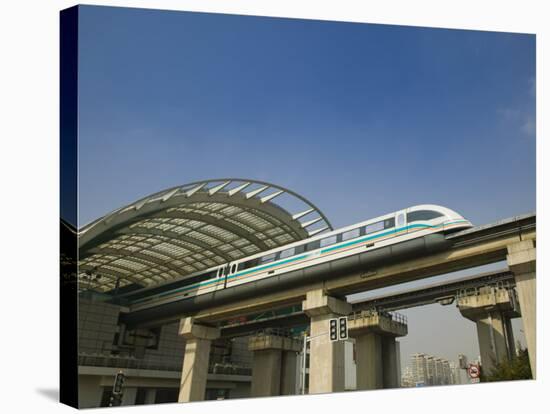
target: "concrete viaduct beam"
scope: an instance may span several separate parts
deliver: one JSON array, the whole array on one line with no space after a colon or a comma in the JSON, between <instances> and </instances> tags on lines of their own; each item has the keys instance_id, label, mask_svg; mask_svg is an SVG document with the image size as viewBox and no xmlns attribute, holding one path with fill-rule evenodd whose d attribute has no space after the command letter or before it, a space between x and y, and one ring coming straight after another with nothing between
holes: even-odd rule
<instances>
[{"instance_id":1,"label":"concrete viaduct beam","mask_svg":"<svg viewBox=\"0 0 550 414\"><path fill-rule=\"evenodd\" d=\"M523 240L516 243L510 244L507 249L508 250L507 261L509 269L514 273L520 306L522 313L522 319L533 379L536 379L536 249L535 240Z\"/></svg>"},{"instance_id":2,"label":"concrete viaduct beam","mask_svg":"<svg viewBox=\"0 0 550 414\"><path fill-rule=\"evenodd\" d=\"M308 291L322 289L329 295L341 297L350 294L412 281L428 277L465 269L507 259L507 247L520 241L520 235L509 235L490 241L482 241L476 244L457 248L428 256L399 263L385 265L368 271L359 271L286 290L258 296L256 297L198 311L194 315L196 319L210 323L221 321L232 317L261 312L275 308L299 304L304 300ZM521 240L533 240L536 236L536 231L522 233Z\"/></svg>"}]
</instances>

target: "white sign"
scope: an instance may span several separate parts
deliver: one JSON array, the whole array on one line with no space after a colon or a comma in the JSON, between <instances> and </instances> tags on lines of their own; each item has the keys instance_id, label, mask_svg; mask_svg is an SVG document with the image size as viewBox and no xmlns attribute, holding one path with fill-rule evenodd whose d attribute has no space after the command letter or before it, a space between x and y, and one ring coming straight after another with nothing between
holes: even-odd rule
<instances>
[{"instance_id":1,"label":"white sign","mask_svg":"<svg viewBox=\"0 0 550 414\"><path fill-rule=\"evenodd\" d=\"M338 318L334 318L329 320L329 337L331 341L348 340L348 332L347 317L340 317Z\"/></svg>"},{"instance_id":2,"label":"white sign","mask_svg":"<svg viewBox=\"0 0 550 414\"><path fill-rule=\"evenodd\" d=\"M340 317L339 320L339 326L338 339L341 340L347 340L348 338L348 321L347 317Z\"/></svg>"}]
</instances>

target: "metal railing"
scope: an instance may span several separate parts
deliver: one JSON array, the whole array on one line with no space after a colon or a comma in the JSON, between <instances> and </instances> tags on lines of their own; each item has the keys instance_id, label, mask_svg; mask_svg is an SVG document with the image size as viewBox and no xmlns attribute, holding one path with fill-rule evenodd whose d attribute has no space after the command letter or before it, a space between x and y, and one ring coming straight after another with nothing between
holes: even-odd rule
<instances>
[{"instance_id":1,"label":"metal railing","mask_svg":"<svg viewBox=\"0 0 550 414\"><path fill-rule=\"evenodd\" d=\"M284 337L291 338L297 337L292 331L291 329L287 328L273 328L269 327L271 328L266 328L258 330L254 332L254 335L260 336L263 335L267 336L268 335Z\"/></svg>"},{"instance_id":2,"label":"metal railing","mask_svg":"<svg viewBox=\"0 0 550 414\"><path fill-rule=\"evenodd\" d=\"M252 376L252 368L232 363L222 363L216 362L218 363L210 364L207 372L215 374L235 375Z\"/></svg>"},{"instance_id":3,"label":"metal railing","mask_svg":"<svg viewBox=\"0 0 550 414\"><path fill-rule=\"evenodd\" d=\"M373 317L380 316L386 317L397 323L407 324L407 317L404 315L397 312L391 312L380 309L367 309L369 310L364 310L353 312L348 316L348 320L354 320Z\"/></svg>"},{"instance_id":4,"label":"metal railing","mask_svg":"<svg viewBox=\"0 0 550 414\"><path fill-rule=\"evenodd\" d=\"M134 357L126 356L110 356L98 354L85 354L83 353L78 355L78 365L81 366L107 367L118 368L166 371L181 372L182 366L181 362L166 362L152 361L145 359L138 359ZM215 374L238 375L250 376L252 372L252 368L232 363L214 363L209 365L208 372Z\"/></svg>"},{"instance_id":5,"label":"metal railing","mask_svg":"<svg viewBox=\"0 0 550 414\"><path fill-rule=\"evenodd\" d=\"M165 371L181 371L181 362L177 363L168 361L164 362L160 361L153 361L145 359L140 359L129 356L124 356L108 355L79 353L78 357L78 366L85 366L108 367L120 368L156 370Z\"/></svg>"},{"instance_id":6,"label":"metal railing","mask_svg":"<svg viewBox=\"0 0 550 414\"><path fill-rule=\"evenodd\" d=\"M515 290L514 288L515 284L510 283L507 281L499 281L493 284L489 284L482 286L460 289L457 293L457 298L460 298L470 296L477 296L488 293L486 289L494 288L498 291L502 291L506 290L511 294L515 294Z\"/></svg>"}]
</instances>

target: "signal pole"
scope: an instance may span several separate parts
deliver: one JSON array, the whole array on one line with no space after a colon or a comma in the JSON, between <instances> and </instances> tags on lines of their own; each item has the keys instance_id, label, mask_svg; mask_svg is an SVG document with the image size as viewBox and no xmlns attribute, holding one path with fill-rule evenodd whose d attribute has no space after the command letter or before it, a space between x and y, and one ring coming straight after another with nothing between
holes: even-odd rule
<instances>
[{"instance_id":1,"label":"signal pole","mask_svg":"<svg viewBox=\"0 0 550 414\"><path fill-rule=\"evenodd\" d=\"M116 374L113 386L112 394L110 400L109 406L112 407L116 406L120 406L122 402L123 392L123 385L126 377L122 371L120 371Z\"/></svg>"}]
</instances>

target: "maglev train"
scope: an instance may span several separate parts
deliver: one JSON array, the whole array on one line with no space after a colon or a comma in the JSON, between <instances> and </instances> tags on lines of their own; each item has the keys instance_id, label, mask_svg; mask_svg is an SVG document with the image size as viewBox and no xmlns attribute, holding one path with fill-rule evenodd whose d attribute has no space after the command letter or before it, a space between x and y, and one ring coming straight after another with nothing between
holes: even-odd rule
<instances>
[{"instance_id":1,"label":"maglev train","mask_svg":"<svg viewBox=\"0 0 550 414\"><path fill-rule=\"evenodd\" d=\"M338 275L358 270L367 271L383 264L438 251L448 245L445 234L472 227L471 223L453 210L437 205L418 205L412 207L283 246L189 275L184 278L152 288L145 288L124 295L131 305L127 323L137 323L149 318L164 318L248 297L315 281L325 280Z\"/></svg>"}]
</instances>

